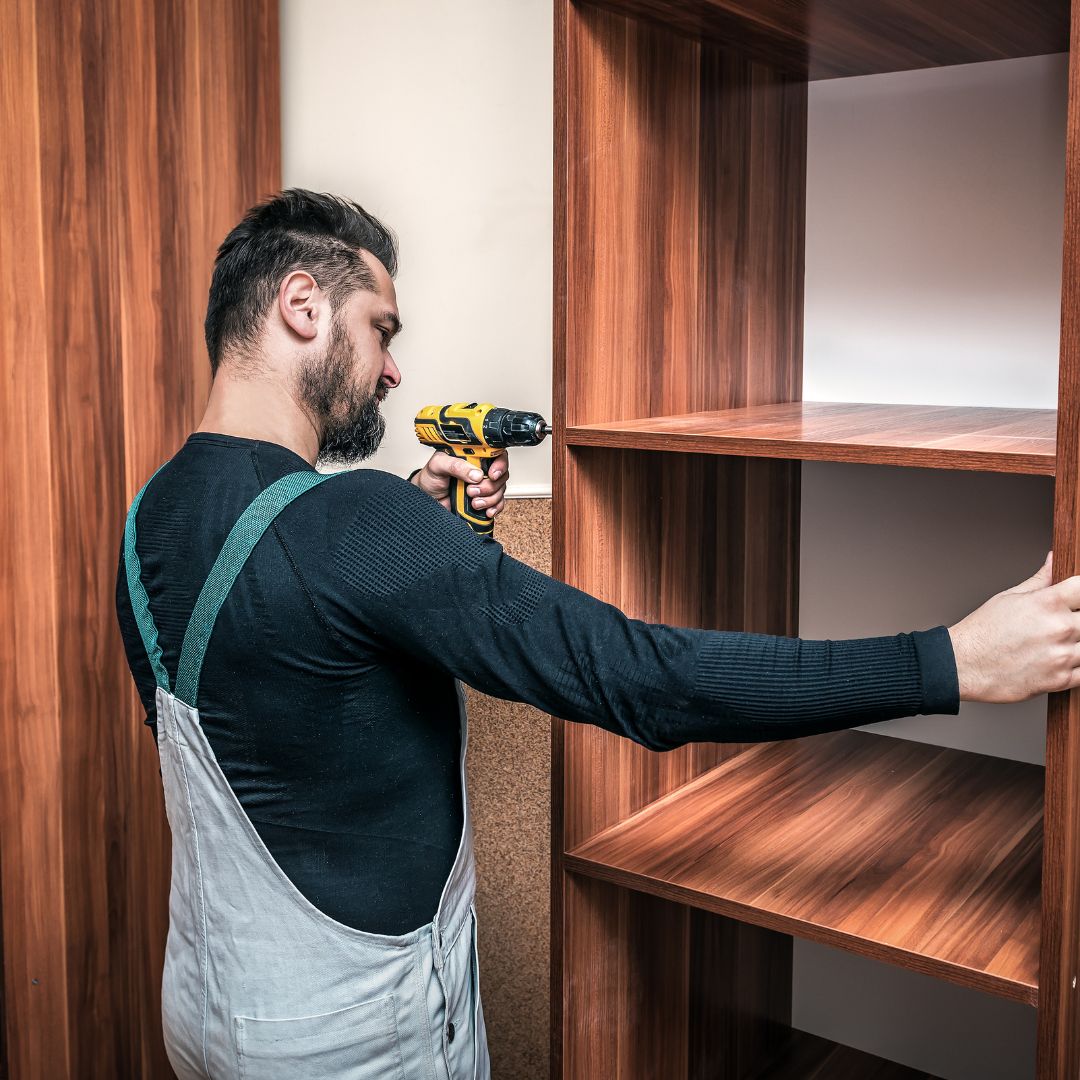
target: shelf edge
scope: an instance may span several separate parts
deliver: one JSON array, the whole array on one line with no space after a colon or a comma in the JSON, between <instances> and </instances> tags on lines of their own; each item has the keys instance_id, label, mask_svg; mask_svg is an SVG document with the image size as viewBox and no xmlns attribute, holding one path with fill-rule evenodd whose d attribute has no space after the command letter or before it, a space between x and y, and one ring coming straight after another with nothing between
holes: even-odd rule
<instances>
[{"instance_id":1,"label":"shelf edge","mask_svg":"<svg viewBox=\"0 0 1080 1080\"><path fill-rule=\"evenodd\" d=\"M679 801L698 788L715 783L718 773L746 767L754 754L765 753L772 744L760 743L717 765L563 853L564 867L568 870L613 884L733 918L740 921L816 941L996 996L1034 1006L1038 1005L1038 986L1008 979L918 952L832 928L819 923L777 913L715 894L705 893L673 882L602 862L580 853L601 841L605 835L620 831L635 819L652 814L666 804ZM866 740L882 741L893 737L876 732L851 731L844 734ZM1028 763L1015 764L1027 764L1034 770L1042 767Z\"/></svg>"},{"instance_id":2,"label":"shelf edge","mask_svg":"<svg viewBox=\"0 0 1080 1080\"><path fill-rule=\"evenodd\" d=\"M966 471L1054 477L1056 470L1056 459L1043 455L999 452L952 450L945 448L880 446L873 444L857 444L755 439L717 435L623 431L585 427L571 427L564 430L564 440L567 446L596 447L681 453L703 453L725 456L840 462L845 463L890 465L953 471Z\"/></svg>"},{"instance_id":3,"label":"shelf edge","mask_svg":"<svg viewBox=\"0 0 1080 1080\"><path fill-rule=\"evenodd\" d=\"M958 985L1031 1006L1038 1007L1038 987L1016 982L880 942L841 932L820 924L775 914L770 911L688 888L663 880L644 876L583 857L571 850L564 853L564 868L568 871L695 908L837 948Z\"/></svg>"}]
</instances>

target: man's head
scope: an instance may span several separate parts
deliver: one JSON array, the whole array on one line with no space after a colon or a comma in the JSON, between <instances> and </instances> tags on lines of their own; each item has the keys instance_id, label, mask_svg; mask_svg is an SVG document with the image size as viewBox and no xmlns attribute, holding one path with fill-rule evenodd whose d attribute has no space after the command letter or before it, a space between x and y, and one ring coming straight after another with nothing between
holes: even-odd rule
<instances>
[{"instance_id":1,"label":"man's head","mask_svg":"<svg viewBox=\"0 0 1080 1080\"><path fill-rule=\"evenodd\" d=\"M223 242L216 257L205 324L206 342L214 375L223 370L239 378L268 374L285 380L320 431L320 459L348 465L374 453L384 433L378 402L401 380L388 343L401 328L392 278L397 268L396 242L391 232L352 200L292 188L251 209Z\"/></svg>"}]
</instances>

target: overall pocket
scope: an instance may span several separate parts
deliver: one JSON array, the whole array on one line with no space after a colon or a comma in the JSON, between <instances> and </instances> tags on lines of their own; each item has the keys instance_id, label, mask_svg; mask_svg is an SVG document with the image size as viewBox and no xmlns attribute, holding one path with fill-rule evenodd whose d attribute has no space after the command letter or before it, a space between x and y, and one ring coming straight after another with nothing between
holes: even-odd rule
<instances>
[{"instance_id":1,"label":"overall pocket","mask_svg":"<svg viewBox=\"0 0 1080 1080\"><path fill-rule=\"evenodd\" d=\"M328 1013L288 1019L267 1019L235 1016L234 1026L240 1076L245 1080L396 1080L405 1080L398 1039L395 998L391 995Z\"/></svg>"}]
</instances>

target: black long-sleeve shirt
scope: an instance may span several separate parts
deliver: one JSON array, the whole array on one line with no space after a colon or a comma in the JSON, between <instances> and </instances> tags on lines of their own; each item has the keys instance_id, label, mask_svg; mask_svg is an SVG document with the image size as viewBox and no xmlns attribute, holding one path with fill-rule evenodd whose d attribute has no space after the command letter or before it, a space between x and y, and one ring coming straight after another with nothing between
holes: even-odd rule
<instances>
[{"instance_id":1,"label":"black long-sleeve shirt","mask_svg":"<svg viewBox=\"0 0 1080 1080\"><path fill-rule=\"evenodd\" d=\"M197 704L206 736L232 789L275 859L304 895L337 921L372 932L400 934L430 921L456 852L463 818L458 782L459 734L455 677L490 695L527 702L565 719L598 725L658 750L693 741L765 741L801 736L920 713L956 713L959 705L955 664L947 629L849 641L815 641L648 625L508 557L496 542L480 539L421 490L383 471L359 470L336 477L287 506L257 546L224 603L207 650ZM298 454L275 444L202 433L193 435L148 488L138 513L137 550L166 669L174 680L183 634L195 601L231 526L257 493L284 474L311 467ZM155 681L132 613L121 551L116 601L127 657L153 729Z\"/></svg>"}]
</instances>

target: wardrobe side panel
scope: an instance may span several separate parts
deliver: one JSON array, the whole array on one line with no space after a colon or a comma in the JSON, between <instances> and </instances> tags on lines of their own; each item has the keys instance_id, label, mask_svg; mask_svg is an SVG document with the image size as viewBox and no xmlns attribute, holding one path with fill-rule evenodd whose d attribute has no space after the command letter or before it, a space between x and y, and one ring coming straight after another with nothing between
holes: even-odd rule
<instances>
[{"instance_id":1,"label":"wardrobe side panel","mask_svg":"<svg viewBox=\"0 0 1080 1080\"><path fill-rule=\"evenodd\" d=\"M1044 856L1042 882L1043 912L1039 989L1038 1077L1043 1080L1080 1076L1080 991L1076 988L1080 969L1080 691L1049 695L1047 734ZM1061 338L1054 529L1054 576L1057 581L1080 573L1080 504L1080 241L1080 6L1073 4L1067 132Z\"/></svg>"}]
</instances>

